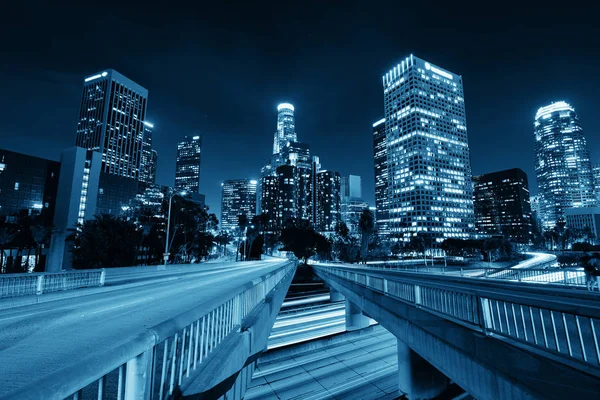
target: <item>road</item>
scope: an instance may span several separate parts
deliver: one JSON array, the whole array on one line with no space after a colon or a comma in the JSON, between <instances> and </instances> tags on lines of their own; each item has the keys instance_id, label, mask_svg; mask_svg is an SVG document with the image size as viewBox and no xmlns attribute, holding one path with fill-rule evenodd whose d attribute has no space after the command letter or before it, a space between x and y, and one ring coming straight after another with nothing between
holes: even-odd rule
<instances>
[{"instance_id":1,"label":"road","mask_svg":"<svg viewBox=\"0 0 600 400\"><path fill-rule=\"evenodd\" d=\"M345 331L345 305L343 301L341 302L321 304L316 306L292 309L280 313L274 325L269 338L268 347L269 350L292 345L340 333ZM370 319L371 325L376 324L376 321ZM318 299L320 296L312 297Z\"/></svg>"},{"instance_id":2,"label":"road","mask_svg":"<svg viewBox=\"0 0 600 400\"><path fill-rule=\"evenodd\" d=\"M62 368L85 355L101 352L129 337L168 319L211 300L230 294L232 289L276 269L286 262L281 260L268 260L227 265L211 265L203 270L202 265L195 267L195 272L183 274L156 271L156 279L137 276L138 282L133 284L114 285L110 290L63 300L0 311L0 391L0 396L20 387L26 383Z\"/></svg>"}]
</instances>

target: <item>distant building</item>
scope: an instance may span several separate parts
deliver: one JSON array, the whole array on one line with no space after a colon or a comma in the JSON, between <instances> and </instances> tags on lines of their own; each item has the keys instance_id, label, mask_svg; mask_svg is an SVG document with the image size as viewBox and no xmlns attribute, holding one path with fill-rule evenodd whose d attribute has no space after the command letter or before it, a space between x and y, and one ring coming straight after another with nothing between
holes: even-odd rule
<instances>
[{"instance_id":1,"label":"distant building","mask_svg":"<svg viewBox=\"0 0 600 400\"><path fill-rule=\"evenodd\" d=\"M527 176L525 172L517 168L486 174L473 177L474 188L473 195L476 229L478 234L493 236L497 235L505 237L520 243L529 243L532 237L532 227L530 199Z\"/></svg>"},{"instance_id":2,"label":"distant building","mask_svg":"<svg viewBox=\"0 0 600 400\"><path fill-rule=\"evenodd\" d=\"M279 154L287 144L293 142L297 142L297 137L295 127L294 105L287 103L283 103L278 105L277 109L278 113L277 122L277 129L274 136L273 154Z\"/></svg>"},{"instance_id":3,"label":"distant building","mask_svg":"<svg viewBox=\"0 0 600 400\"><path fill-rule=\"evenodd\" d=\"M278 213L279 195L278 176L268 175L261 178L261 188L260 192L261 200L261 213L266 213L269 217L269 230L275 230L278 225L277 217Z\"/></svg>"},{"instance_id":4,"label":"distant building","mask_svg":"<svg viewBox=\"0 0 600 400\"><path fill-rule=\"evenodd\" d=\"M590 229L593 236L593 239L596 243L600 237L600 207L588 207L584 208L575 208L565 209L566 227L583 232L588 228Z\"/></svg>"},{"instance_id":5,"label":"distant building","mask_svg":"<svg viewBox=\"0 0 600 400\"><path fill-rule=\"evenodd\" d=\"M553 229L559 219L564 217L566 208L593 207L597 206L589 152L583 130L574 108L565 102L559 101L539 109L536 114L534 124L534 138L535 166L540 204L540 214L543 230Z\"/></svg>"},{"instance_id":6,"label":"distant building","mask_svg":"<svg viewBox=\"0 0 600 400\"><path fill-rule=\"evenodd\" d=\"M221 228L222 230L233 231L238 225L238 217L244 213L250 221L256 214L256 199L257 181L248 179L239 179L237 180L228 180L223 183L222 188Z\"/></svg>"},{"instance_id":7,"label":"distant building","mask_svg":"<svg viewBox=\"0 0 600 400\"><path fill-rule=\"evenodd\" d=\"M373 124L373 142L374 164L375 186L375 215L377 223L377 228L380 234L389 234L389 228L388 224L389 212L388 183L387 147L386 144L386 121L384 117Z\"/></svg>"},{"instance_id":8,"label":"distant building","mask_svg":"<svg viewBox=\"0 0 600 400\"><path fill-rule=\"evenodd\" d=\"M77 130L76 146L102 154L102 171L109 174L138 180L140 178L143 147L144 128L143 121L145 122L148 93L146 89L114 70L108 69L85 78Z\"/></svg>"},{"instance_id":9,"label":"distant building","mask_svg":"<svg viewBox=\"0 0 600 400\"><path fill-rule=\"evenodd\" d=\"M298 172L296 166L288 164L289 165L283 165L277 168L278 203L277 208L277 223L280 228L285 226L289 220L294 220L298 218L298 186L296 181Z\"/></svg>"},{"instance_id":10,"label":"distant building","mask_svg":"<svg viewBox=\"0 0 600 400\"><path fill-rule=\"evenodd\" d=\"M178 143L177 152L176 168L175 189L182 192L184 190L191 194L195 193L199 193L200 181L201 148L202 144L202 140L200 136L185 136L184 140Z\"/></svg>"},{"instance_id":11,"label":"distant building","mask_svg":"<svg viewBox=\"0 0 600 400\"><path fill-rule=\"evenodd\" d=\"M317 197L318 201L317 220L317 226L319 231L334 231L337 224L340 220L341 216L340 203L340 187L341 183L340 174L337 172L323 170L317 173Z\"/></svg>"},{"instance_id":12,"label":"distant building","mask_svg":"<svg viewBox=\"0 0 600 400\"><path fill-rule=\"evenodd\" d=\"M389 228L392 233L400 234L405 242L417 234L426 235L438 242L451 238L468 239L474 232L474 219L470 160L462 77L411 55L383 76L386 145L387 157Z\"/></svg>"},{"instance_id":13,"label":"distant building","mask_svg":"<svg viewBox=\"0 0 600 400\"><path fill-rule=\"evenodd\" d=\"M593 183L594 183L595 196L597 205L600 205L600 165L598 164L597 164L592 166Z\"/></svg>"},{"instance_id":14,"label":"distant building","mask_svg":"<svg viewBox=\"0 0 600 400\"><path fill-rule=\"evenodd\" d=\"M341 177L341 196L342 200L346 198L358 198L358 199L362 198L361 177L356 175L345 176Z\"/></svg>"},{"instance_id":15,"label":"distant building","mask_svg":"<svg viewBox=\"0 0 600 400\"><path fill-rule=\"evenodd\" d=\"M341 220L345 223L349 230L353 234L359 234L359 226L360 216L365 209L369 209L368 203L359 198L351 198L349 197L342 200L340 204L340 212Z\"/></svg>"},{"instance_id":16,"label":"distant building","mask_svg":"<svg viewBox=\"0 0 600 400\"><path fill-rule=\"evenodd\" d=\"M156 151L152 149L152 134L154 125L146 121L144 123L144 131L142 152L142 156L140 178L139 180L146 183L155 183L156 169L157 155Z\"/></svg>"},{"instance_id":17,"label":"distant building","mask_svg":"<svg viewBox=\"0 0 600 400\"><path fill-rule=\"evenodd\" d=\"M16 218L15 214L24 213L29 216L43 214L51 225L54 214L59 179L60 167L59 162L44 159L6 150L0 149L0 215L4 218Z\"/></svg>"}]
</instances>

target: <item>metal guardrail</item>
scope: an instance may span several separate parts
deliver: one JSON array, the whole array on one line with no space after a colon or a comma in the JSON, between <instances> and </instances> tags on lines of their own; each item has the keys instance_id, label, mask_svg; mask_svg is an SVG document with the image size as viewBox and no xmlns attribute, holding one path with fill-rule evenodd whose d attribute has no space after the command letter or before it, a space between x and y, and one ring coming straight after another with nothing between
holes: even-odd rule
<instances>
[{"instance_id":1,"label":"metal guardrail","mask_svg":"<svg viewBox=\"0 0 600 400\"><path fill-rule=\"evenodd\" d=\"M583 368L600 377L600 309L590 293L581 291L564 293L547 292L548 287L513 285L501 288L502 283L490 283L485 286L470 279L443 277L432 278L408 274L404 276L373 276L382 270L375 268L346 268L323 266L313 266L318 270L396 298L420 308L430 311L490 336L500 337L523 346L540 350L546 355L552 355L563 361ZM493 286L494 290L487 290L486 286Z\"/></svg>"},{"instance_id":2,"label":"metal guardrail","mask_svg":"<svg viewBox=\"0 0 600 400\"><path fill-rule=\"evenodd\" d=\"M586 286L586 277L583 268L531 268L525 269L509 268L505 269L493 268L469 268L465 267L441 266L405 265L385 264L381 266L375 266L369 265L370 268L376 269L393 270L397 271L446 275L475 278L510 280L521 282L550 283L561 284L567 286Z\"/></svg>"},{"instance_id":3,"label":"metal guardrail","mask_svg":"<svg viewBox=\"0 0 600 400\"><path fill-rule=\"evenodd\" d=\"M39 295L47 293L86 287L103 286L105 282L105 269L90 270L66 271L54 273L33 273L11 274L4 274L0 275L0 298L5 298L32 295Z\"/></svg>"},{"instance_id":4,"label":"metal guardrail","mask_svg":"<svg viewBox=\"0 0 600 400\"><path fill-rule=\"evenodd\" d=\"M295 272L295 263L289 263L259 279L242 286L227 298L209 306L205 304L151 328L137 336L128 338L115 347L100 355L93 355L74 363L68 367L8 394L6 398L33 399L47 399L49 394L56 399L70 398L74 400L85 398L98 398L131 399L136 398L169 399L186 378L202 365L228 336L239 331L242 321L264 300L266 295L278 285L291 273Z\"/></svg>"}]
</instances>

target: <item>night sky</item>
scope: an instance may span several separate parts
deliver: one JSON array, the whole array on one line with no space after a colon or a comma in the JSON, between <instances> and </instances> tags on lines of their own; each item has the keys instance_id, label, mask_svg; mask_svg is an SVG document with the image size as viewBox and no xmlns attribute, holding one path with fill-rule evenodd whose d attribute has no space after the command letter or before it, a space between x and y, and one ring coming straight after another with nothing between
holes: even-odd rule
<instances>
[{"instance_id":1,"label":"night sky","mask_svg":"<svg viewBox=\"0 0 600 400\"><path fill-rule=\"evenodd\" d=\"M157 183L171 185L174 181L176 142L185 135L202 134L204 138L200 185L212 210L220 214L220 182L228 178L259 178L260 169L270 157L276 122L276 105L282 101L295 104L298 139L310 144L312 154L320 156L323 168L362 176L364 198L374 204L372 144L372 123L384 116L381 76L410 53L463 76L472 164L474 175L518 166L527 172L532 192L536 192L533 164L533 118L538 108L558 99L571 103L579 114L594 161L600 161L600 28L597 9L577 7L575 2L562 2L556 9L548 2L525 8L520 4L497 3L459 8L456 2L360 2L326 0L285 2L197 2L170 9L147 2L129 6L122 2L89 2L52 7L34 2L4 10L0 19L0 147L46 158L59 159L61 149L74 145L83 76L111 67L150 90L147 119L155 124L154 145L159 154Z\"/></svg>"}]
</instances>

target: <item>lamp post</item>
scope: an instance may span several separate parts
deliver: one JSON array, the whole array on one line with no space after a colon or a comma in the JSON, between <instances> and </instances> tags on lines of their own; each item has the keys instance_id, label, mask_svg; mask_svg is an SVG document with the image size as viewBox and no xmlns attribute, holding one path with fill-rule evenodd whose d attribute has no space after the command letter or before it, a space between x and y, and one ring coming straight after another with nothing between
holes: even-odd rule
<instances>
[{"instance_id":1,"label":"lamp post","mask_svg":"<svg viewBox=\"0 0 600 400\"><path fill-rule=\"evenodd\" d=\"M170 193L168 211L167 227L166 232L166 241L165 245L164 262L164 266L166 267L168 261L169 255L169 242L170 222L171 214L172 198L177 195L181 196L185 196L187 193L186 191L176 192L174 191Z\"/></svg>"}]
</instances>

